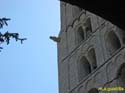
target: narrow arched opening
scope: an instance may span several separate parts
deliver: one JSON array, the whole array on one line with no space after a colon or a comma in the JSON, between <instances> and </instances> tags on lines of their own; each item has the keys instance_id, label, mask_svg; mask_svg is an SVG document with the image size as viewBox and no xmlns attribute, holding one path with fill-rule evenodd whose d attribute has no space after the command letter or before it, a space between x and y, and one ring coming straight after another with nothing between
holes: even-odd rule
<instances>
[{"instance_id":1,"label":"narrow arched opening","mask_svg":"<svg viewBox=\"0 0 125 93\"><path fill-rule=\"evenodd\" d=\"M115 31L110 31L112 32L109 32L106 39L106 43L107 49L111 55L113 53L121 47L121 44L119 39L115 33L113 32Z\"/></svg>"},{"instance_id":2,"label":"narrow arched opening","mask_svg":"<svg viewBox=\"0 0 125 93\"><path fill-rule=\"evenodd\" d=\"M77 31L77 39L79 45L85 38L84 31L82 27L79 27Z\"/></svg>"},{"instance_id":3,"label":"narrow arched opening","mask_svg":"<svg viewBox=\"0 0 125 93\"><path fill-rule=\"evenodd\" d=\"M85 59L87 58L83 56L80 60L80 62L78 62L79 75L79 79L80 81L90 73L91 73L91 68L89 63L87 59Z\"/></svg>"},{"instance_id":4,"label":"narrow arched opening","mask_svg":"<svg viewBox=\"0 0 125 93\"><path fill-rule=\"evenodd\" d=\"M89 60L91 64L92 70L96 69L97 68L97 64L95 51L93 47L92 49L89 50L88 55Z\"/></svg>"},{"instance_id":5,"label":"narrow arched opening","mask_svg":"<svg viewBox=\"0 0 125 93\"><path fill-rule=\"evenodd\" d=\"M89 17L84 24L85 27L86 37L89 37L92 31L91 20Z\"/></svg>"}]
</instances>

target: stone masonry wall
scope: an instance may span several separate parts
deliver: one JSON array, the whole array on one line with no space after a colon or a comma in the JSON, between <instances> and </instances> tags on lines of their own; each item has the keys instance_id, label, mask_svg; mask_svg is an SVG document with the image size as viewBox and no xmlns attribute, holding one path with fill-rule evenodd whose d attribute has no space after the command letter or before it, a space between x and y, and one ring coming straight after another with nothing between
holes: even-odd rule
<instances>
[{"instance_id":1,"label":"stone masonry wall","mask_svg":"<svg viewBox=\"0 0 125 93\"><path fill-rule=\"evenodd\" d=\"M97 88L105 86L106 87L111 87L120 86L119 80L114 78L117 77L117 76L119 72L118 72L121 66L121 65L125 63L125 41L124 36L125 38L125 32L119 28L118 28L111 23L96 15L72 5L61 2L61 30L59 34L60 39L61 37L61 42L58 43L58 59L59 79L59 93L90 93L87 91L89 91L94 88ZM91 72L85 76L81 79L79 79L80 75L79 74L79 64L80 60L82 57L86 58L90 64L89 63ZM83 29L82 36L79 35L78 31L80 27ZM89 52L92 48L95 52L94 56L89 54ZM98 67L94 68L93 69L93 64L98 65L96 66ZM91 62L96 62L96 64L95 63Z\"/></svg>"}]
</instances>

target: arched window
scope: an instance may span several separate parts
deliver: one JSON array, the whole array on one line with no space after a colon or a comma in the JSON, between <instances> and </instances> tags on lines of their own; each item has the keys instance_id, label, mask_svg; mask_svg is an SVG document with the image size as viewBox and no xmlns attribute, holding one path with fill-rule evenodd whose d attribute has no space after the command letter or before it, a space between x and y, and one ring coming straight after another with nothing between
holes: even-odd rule
<instances>
[{"instance_id":1,"label":"arched window","mask_svg":"<svg viewBox=\"0 0 125 93\"><path fill-rule=\"evenodd\" d=\"M85 27L86 37L90 37L88 36L90 35L92 31L91 20L89 17L84 24Z\"/></svg>"},{"instance_id":2,"label":"arched window","mask_svg":"<svg viewBox=\"0 0 125 93\"><path fill-rule=\"evenodd\" d=\"M93 70L97 68L96 56L94 48L93 48L89 50L88 55L89 60L91 64L91 66Z\"/></svg>"},{"instance_id":3,"label":"arched window","mask_svg":"<svg viewBox=\"0 0 125 93\"><path fill-rule=\"evenodd\" d=\"M84 32L84 31L82 27L79 27L77 33L77 40L79 45L85 38L84 35L85 37Z\"/></svg>"},{"instance_id":4,"label":"arched window","mask_svg":"<svg viewBox=\"0 0 125 93\"><path fill-rule=\"evenodd\" d=\"M109 52L111 54L117 50L121 47L120 41L116 34L115 35L114 31L110 31L112 32L109 32L106 39L106 43L107 49Z\"/></svg>"},{"instance_id":5,"label":"arched window","mask_svg":"<svg viewBox=\"0 0 125 93\"><path fill-rule=\"evenodd\" d=\"M89 63L87 59L85 59L87 58L83 56L80 60L80 62L78 62L79 76L79 80L81 80L90 73L91 73L91 68Z\"/></svg>"},{"instance_id":6,"label":"arched window","mask_svg":"<svg viewBox=\"0 0 125 93\"><path fill-rule=\"evenodd\" d=\"M87 92L89 93L99 93L98 89L96 88L92 88L92 89Z\"/></svg>"}]
</instances>

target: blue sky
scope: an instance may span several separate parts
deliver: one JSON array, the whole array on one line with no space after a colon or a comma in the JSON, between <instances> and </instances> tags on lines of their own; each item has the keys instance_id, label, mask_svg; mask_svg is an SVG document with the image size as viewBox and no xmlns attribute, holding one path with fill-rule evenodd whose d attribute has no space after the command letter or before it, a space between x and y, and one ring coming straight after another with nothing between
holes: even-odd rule
<instances>
[{"instance_id":1,"label":"blue sky","mask_svg":"<svg viewBox=\"0 0 125 93\"><path fill-rule=\"evenodd\" d=\"M2 44L3 49L0 53L0 93L58 93L58 85L57 54L57 48L56 43L50 40L48 36L53 35L57 36L60 30L60 5L58 0L1 0L1 5L0 12L1 10L0 17L0 18L4 17L8 17L12 20L8 22L9 26L8 27L4 27L4 29L0 29L1 32L3 33L7 31L12 32L16 32L20 33L20 37L25 37L29 39L23 42L25 43L21 45L20 42L15 42L15 40L11 40L10 45Z\"/></svg>"}]
</instances>

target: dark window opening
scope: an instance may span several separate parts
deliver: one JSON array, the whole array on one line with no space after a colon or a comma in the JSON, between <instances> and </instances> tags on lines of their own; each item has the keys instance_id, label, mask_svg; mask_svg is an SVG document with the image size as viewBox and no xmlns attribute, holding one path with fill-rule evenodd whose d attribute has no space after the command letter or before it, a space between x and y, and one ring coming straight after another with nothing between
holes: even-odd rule
<instances>
[{"instance_id":1,"label":"dark window opening","mask_svg":"<svg viewBox=\"0 0 125 93\"><path fill-rule=\"evenodd\" d=\"M82 57L79 63L78 62L79 66L78 68L79 70L79 80L81 80L90 73L91 73L91 68L89 63L87 59L85 58L87 57Z\"/></svg>"},{"instance_id":2,"label":"dark window opening","mask_svg":"<svg viewBox=\"0 0 125 93\"><path fill-rule=\"evenodd\" d=\"M116 34L112 31L110 32L109 33L107 37L106 42L107 48L110 53L111 54L117 50L121 47L120 41Z\"/></svg>"},{"instance_id":3,"label":"dark window opening","mask_svg":"<svg viewBox=\"0 0 125 93\"><path fill-rule=\"evenodd\" d=\"M85 23L84 25L85 27L86 37L89 37L92 31L91 20L92 19L88 18Z\"/></svg>"},{"instance_id":4,"label":"dark window opening","mask_svg":"<svg viewBox=\"0 0 125 93\"><path fill-rule=\"evenodd\" d=\"M78 36L77 34L77 39L78 43L80 43L85 39L84 35L84 31L82 27L79 27L77 32Z\"/></svg>"},{"instance_id":5,"label":"dark window opening","mask_svg":"<svg viewBox=\"0 0 125 93\"><path fill-rule=\"evenodd\" d=\"M92 68L93 70L97 68L96 56L94 48L90 49L90 51L88 52L88 56L90 63L91 61Z\"/></svg>"}]
</instances>

